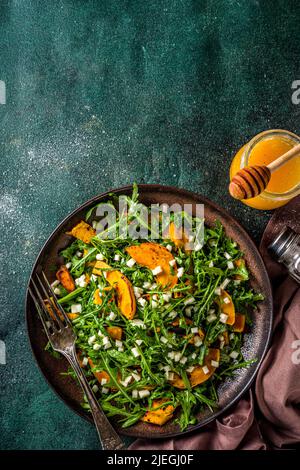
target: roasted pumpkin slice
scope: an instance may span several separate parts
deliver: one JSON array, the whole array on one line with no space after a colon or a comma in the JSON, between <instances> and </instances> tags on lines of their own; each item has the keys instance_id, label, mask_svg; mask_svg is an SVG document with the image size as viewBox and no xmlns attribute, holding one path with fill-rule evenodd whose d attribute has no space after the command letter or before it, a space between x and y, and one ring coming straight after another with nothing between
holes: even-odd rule
<instances>
[{"instance_id":1,"label":"roasted pumpkin slice","mask_svg":"<svg viewBox=\"0 0 300 470\"><path fill-rule=\"evenodd\" d=\"M235 322L235 309L234 304L231 297L227 292L223 290L221 293L221 298L222 300L220 304L221 306L221 311L228 316L226 323L229 325L233 325Z\"/></svg>"},{"instance_id":2,"label":"roasted pumpkin slice","mask_svg":"<svg viewBox=\"0 0 300 470\"><path fill-rule=\"evenodd\" d=\"M230 341L229 340L229 336L228 331L224 331L222 334L222 335L224 339L223 342L224 340L225 345L228 345Z\"/></svg>"},{"instance_id":3,"label":"roasted pumpkin slice","mask_svg":"<svg viewBox=\"0 0 300 470\"><path fill-rule=\"evenodd\" d=\"M146 242L139 245L134 245L125 249L133 259L139 264L143 266L147 267L152 270L158 267L160 267L162 271L156 275L156 281L164 287L172 288L177 284L178 280L176 273L177 269L174 259L173 255L164 247L156 243ZM171 260L174 264L173 268L174 274L171 274L171 269L170 262Z\"/></svg>"},{"instance_id":4,"label":"roasted pumpkin slice","mask_svg":"<svg viewBox=\"0 0 300 470\"><path fill-rule=\"evenodd\" d=\"M184 230L185 229L176 227L175 223L171 222L169 225L169 232L168 234L170 239L174 244L177 248L183 249L186 251L190 251L190 247L189 236Z\"/></svg>"},{"instance_id":5,"label":"roasted pumpkin slice","mask_svg":"<svg viewBox=\"0 0 300 470\"><path fill-rule=\"evenodd\" d=\"M158 399L153 401L151 410L147 411L140 421L142 421L154 424L161 426L171 419L176 408L169 404L164 406L162 405L169 400L167 399Z\"/></svg>"},{"instance_id":6,"label":"roasted pumpkin slice","mask_svg":"<svg viewBox=\"0 0 300 470\"><path fill-rule=\"evenodd\" d=\"M62 265L59 269L56 274L57 279L68 292L72 292L75 288L75 283L72 276L69 271L65 265Z\"/></svg>"},{"instance_id":7,"label":"roasted pumpkin slice","mask_svg":"<svg viewBox=\"0 0 300 470\"><path fill-rule=\"evenodd\" d=\"M88 358L88 361L94 375L100 384L101 384L102 379L104 379L108 382L106 383L110 382L110 377L108 373L104 370L98 371L92 369L95 369L95 366L91 358Z\"/></svg>"},{"instance_id":8,"label":"roasted pumpkin slice","mask_svg":"<svg viewBox=\"0 0 300 470\"><path fill-rule=\"evenodd\" d=\"M74 320L79 317L79 314L75 313L67 313L67 315L70 320Z\"/></svg>"},{"instance_id":9,"label":"roasted pumpkin slice","mask_svg":"<svg viewBox=\"0 0 300 470\"><path fill-rule=\"evenodd\" d=\"M54 302L53 297L50 297L51 303L46 299L44 300L44 304L48 312L52 319L56 321L56 318L55 311L61 320L63 320L63 316L62 314L56 306Z\"/></svg>"},{"instance_id":10,"label":"roasted pumpkin slice","mask_svg":"<svg viewBox=\"0 0 300 470\"><path fill-rule=\"evenodd\" d=\"M194 369L188 376L191 386L194 387L204 382L210 378L213 374L216 368L211 363L212 361L219 362L220 358L220 350L215 348L210 348L204 360L203 366L198 365ZM174 379L170 383L175 387L180 389L184 389L185 385L183 380L178 374L174 374Z\"/></svg>"},{"instance_id":11,"label":"roasted pumpkin slice","mask_svg":"<svg viewBox=\"0 0 300 470\"><path fill-rule=\"evenodd\" d=\"M70 232L67 232L67 234L71 235L87 244L89 244L90 243L92 238L96 235L96 230L94 229L88 224L84 221L80 221Z\"/></svg>"},{"instance_id":12,"label":"roasted pumpkin slice","mask_svg":"<svg viewBox=\"0 0 300 470\"><path fill-rule=\"evenodd\" d=\"M107 327L105 328L109 336L113 339L117 340L121 340L122 338L122 332L123 332L121 327L114 326L112 327Z\"/></svg>"},{"instance_id":13,"label":"roasted pumpkin slice","mask_svg":"<svg viewBox=\"0 0 300 470\"><path fill-rule=\"evenodd\" d=\"M136 304L134 292L131 284L127 277L124 274L117 270L110 270L110 266L106 263L102 261L97 261L94 266L93 270L93 274L100 275L104 271L106 271L106 278L109 284L116 290L117 296L117 303L119 308L121 312L127 319L131 319L134 317L136 310ZM95 302L95 296L94 298L94 304Z\"/></svg>"},{"instance_id":14,"label":"roasted pumpkin slice","mask_svg":"<svg viewBox=\"0 0 300 470\"><path fill-rule=\"evenodd\" d=\"M233 331L236 332L243 332L245 327L246 320L246 316L242 314L236 313L235 316L235 322L233 326Z\"/></svg>"},{"instance_id":15,"label":"roasted pumpkin slice","mask_svg":"<svg viewBox=\"0 0 300 470\"><path fill-rule=\"evenodd\" d=\"M93 298L93 303L96 305L101 305L102 303L102 299L100 294L100 290L99 288L95 290Z\"/></svg>"}]
</instances>

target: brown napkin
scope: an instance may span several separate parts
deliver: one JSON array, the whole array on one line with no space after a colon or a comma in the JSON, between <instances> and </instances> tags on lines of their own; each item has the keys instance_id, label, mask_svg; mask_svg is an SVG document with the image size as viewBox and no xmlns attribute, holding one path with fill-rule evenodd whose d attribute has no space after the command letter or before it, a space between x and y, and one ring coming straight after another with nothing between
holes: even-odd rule
<instances>
[{"instance_id":1,"label":"brown napkin","mask_svg":"<svg viewBox=\"0 0 300 470\"><path fill-rule=\"evenodd\" d=\"M253 450L288 447L296 443L300 443L300 289L298 284L289 277L286 271L282 266L271 259L267 251L268 244L284 226L288 225L295 230L300 233L300 195L286 206L277 210L267 226L262 239L260 250L266 265L273 286L274 302L274 322L272 343L259 371L255 386L232 408L218 419L196 432L183 437L156 441L138 439L130 446L130 450L174 450L214 450L249 449Z\"/></svg>"}]
</instances>

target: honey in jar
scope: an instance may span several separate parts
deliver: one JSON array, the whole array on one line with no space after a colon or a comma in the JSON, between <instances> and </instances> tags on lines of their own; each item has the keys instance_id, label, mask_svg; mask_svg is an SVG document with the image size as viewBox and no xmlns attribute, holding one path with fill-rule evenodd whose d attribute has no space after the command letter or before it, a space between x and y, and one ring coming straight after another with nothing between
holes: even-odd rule
<instances>
[{"instance_id":1,"label":"honey in jar","mask_svg":"<svg viewBox=\"0 0 300 470\"><path fill-rule=\"evenodd\" d=\"M256 136L239 150L232 161L230 169L230 180L241 169L246 166L259 165L267 165L288 151L296 145L300 143L300 138L296 135L288 131L280 130L269 130L261 133ZM243 203L255 208L266 210L274 209L283 205L300 193L300 155L289 161L271 174L271 178L265 190L258 196L252 199L242 200Z\"/></svg>"}]
</instances>

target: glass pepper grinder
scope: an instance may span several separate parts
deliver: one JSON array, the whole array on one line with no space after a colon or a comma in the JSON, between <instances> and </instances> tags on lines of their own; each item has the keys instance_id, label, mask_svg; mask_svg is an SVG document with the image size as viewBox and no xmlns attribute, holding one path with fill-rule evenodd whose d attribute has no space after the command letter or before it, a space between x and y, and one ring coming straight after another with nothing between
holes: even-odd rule
<instances>
[{"instance_id":1,"label":"glass pepper grinder","mask_svg":"<svg viewBox=\"0 0 300 470\"><path fill-rule=\"evenodd\" d=\"M300 283L300 234L297 233L289 227L285 227L279 234L272 243L268 246L268 250L274 259L283 264L288 270L291 277Z\"/></svg>"}]
</instances>

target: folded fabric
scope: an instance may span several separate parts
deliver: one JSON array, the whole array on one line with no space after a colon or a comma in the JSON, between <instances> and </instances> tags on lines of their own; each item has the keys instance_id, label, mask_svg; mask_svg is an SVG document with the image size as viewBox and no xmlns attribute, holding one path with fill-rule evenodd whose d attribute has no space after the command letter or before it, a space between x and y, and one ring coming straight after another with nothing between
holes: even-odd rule
<instances>
[{"instance_id":1,"label":"folded fabric","mask_svg":"<svg viewBox=\"0 0 300 470\"><path fill-rule=\"evenodd\" d=\"M275 212L265 231L260 248L264 260L273 286L274 300L274 322L271 346L261 366L254 386L236 405L213 422L194 433L171 439L161 440L136 440L129 448L133 450L226 450L238 449L257 450L287 447L300 442L300 289L298 284L291 278L283 267L271 259L267 251L267 246L270 241L286 223L292 228L300 233L300 196L292 201L286 206Z\"/></svg>"}]
</instances>

